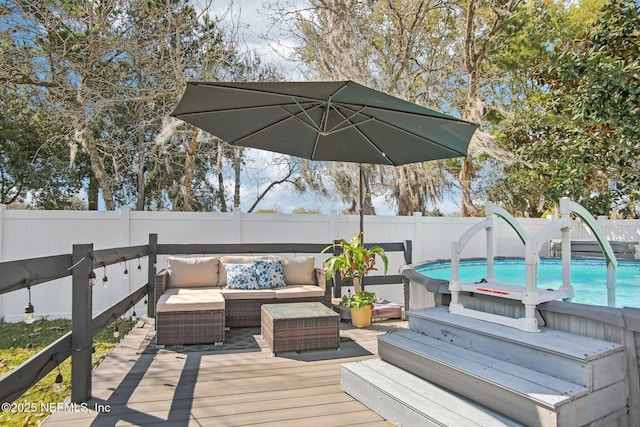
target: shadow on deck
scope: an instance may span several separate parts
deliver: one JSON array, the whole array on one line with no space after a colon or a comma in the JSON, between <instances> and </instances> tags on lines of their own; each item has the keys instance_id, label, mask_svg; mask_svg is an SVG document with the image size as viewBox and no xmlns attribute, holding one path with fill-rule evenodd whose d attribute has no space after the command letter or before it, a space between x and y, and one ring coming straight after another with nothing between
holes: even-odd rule
<instances>
[{"instance_id":1,"label":"shadow on deck","mask_svg":"<svg viewBox=\"0 0 640 427\"><path fill-rule=\"evenodd\" d=\"M377 357L377 334L407 328L407 322L397 320L376 322L369 328L357 329L346 323L341 323L340 350L287 353L274 357L261 338L259 328L240 328L230 330L224 346L176 346L160 349L154 343L152 322L140 321L92 374L92 399L84 405L66 405L64 410L51 415L43 425L48 426L164 425L181 426L193 425L204 426L339 426L346 425L389 426L388 422L340 389L340 368L343 363Z\"/></svg>"}]
</instances>

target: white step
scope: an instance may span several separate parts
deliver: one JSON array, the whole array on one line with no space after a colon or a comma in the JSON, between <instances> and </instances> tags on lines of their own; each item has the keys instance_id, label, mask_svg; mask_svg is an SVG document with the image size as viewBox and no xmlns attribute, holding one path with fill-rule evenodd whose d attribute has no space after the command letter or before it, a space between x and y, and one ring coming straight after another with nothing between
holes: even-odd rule
<instances>
[{"instance_id":1,"label":"white step","mask_svg":"<svg viewBox=\"0 0 640 427\"><path fill-rule=\"evenodd\" d=\"M411 331L404 331L378 336L378 351L383 360L437 385L452 391L529 426L582 426L597 420L626 406L628 391L626 382L622 381L593 392L586 387L465 348Z\"/></svg>"},{"instance_id":2,"label":"white step","mask_svg":"<svg viewBox=\"0 0 640 427\"><path fill-rule=\"evenodd\" d=\"M482 427L502 427L522 425L491 410L421 379L397 367L378 359L370 359L365 361L342 364L341 375L341 386L343 390L395 425L411 427L422 426Z\"/></svg>"},{"instance_id":3,"label":"white step","mask_svg":"<svg viewBox=\"0 0 640 427\"><path fill-rule=\"evenodd\" d=\"M449 313L447 307L435 307L419 310L411 311L406 314L409 321L409 329L448 343L502 360L548 374L586 387L590 390L597 390L626 379L626 365L623 345L546 328L537 333L526 332L496 324Z\"/></svg>"}]
</instances>

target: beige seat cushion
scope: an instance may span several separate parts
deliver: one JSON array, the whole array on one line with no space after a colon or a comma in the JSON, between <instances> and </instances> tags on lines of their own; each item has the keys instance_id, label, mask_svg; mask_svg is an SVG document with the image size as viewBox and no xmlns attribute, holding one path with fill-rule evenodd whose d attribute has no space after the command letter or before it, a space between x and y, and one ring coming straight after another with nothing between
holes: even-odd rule
<instances>
[{"instance_id":1,"label":"beige seat cushion","mask_svg":"<svg viewBox=\"0 0 640 427\"><path fill-rule=\"evenodd\" d=\"M170 276L169 287L210 287L217 286L219 281L219 258L215 257L177 257L169 256L167 259L167 268Z\"/></svg>"},{"instance_id":2,"label":"beige seat cushion","mask_svg":"<svg viewBox=\"0 0 640 427\"><path fill-rule=\"evenodd\" d=\"M316 285L315 274L315 256L300 256L302 257L286 258L283 259L283 272L285 279L287 285Z\"/></svg>"},{"instance_id":3,"label":"beige seat cushion","mask_svg":"<svg viewBox=\"0 0 640 427\"><path fill-rule=\"evenodd\" d=\"M168 288L158 300L157 308L157 312L200 311L221 310L225 310L225 301L220 288L199 288Z\"/></svg>"},{"instance_id":4,"label":"beige seat cushion","mask_svg":"<svg viewBox=\"0 0 640 427\"><path fill-rule=\"evenodd\" d=\"M226 300L230 300L253 299L276 299L276 294L274 289L261 289L257 290L235 289L230 289L222 288L222 294Z\"/></svg>"},{"instance_id":5,"label":"beige seat cushion","mask_svg":"<svg viewBox=\"0 0 640 427\"><path fill-rule=\"evenodd\" d=\"M276 299L282 299L304 297L320 297L324 295L325 291L318 286L314 285L288 285L282 288L276 288L275 291L276 295Z\"/></svg>"}]
</instances>

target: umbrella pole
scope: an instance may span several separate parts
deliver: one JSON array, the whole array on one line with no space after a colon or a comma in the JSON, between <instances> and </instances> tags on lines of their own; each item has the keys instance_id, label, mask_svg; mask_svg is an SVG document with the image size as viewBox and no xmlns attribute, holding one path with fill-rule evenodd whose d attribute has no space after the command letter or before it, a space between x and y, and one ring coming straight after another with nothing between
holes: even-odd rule
<instances>
[{"instance_id":1,"label":"umbrella pole","mask_svg":"<svg viewBox=\"0 0 640 427\"><path fill-rule=\"evenodd\" d=\"M361 237L361 245L365 246L364 245L363 237L364 227L364 214L363 210L364 198L364 187L365 189L364 180L364 172L363 165L361 162L359 165L359 222L359 226Z\"/></svg>"}]
</instances>

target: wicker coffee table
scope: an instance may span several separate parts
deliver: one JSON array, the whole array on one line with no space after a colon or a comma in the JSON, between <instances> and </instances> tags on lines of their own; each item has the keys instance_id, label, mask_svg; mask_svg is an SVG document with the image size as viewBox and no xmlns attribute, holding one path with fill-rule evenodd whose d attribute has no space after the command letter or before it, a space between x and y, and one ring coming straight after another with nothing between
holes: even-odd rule
<instances>
[{"instance_id":1,"label":"wicker coffee table","mask_svg":"<svg viewBox=\"0 0 640 427\"><path fill-rule=\"evenodd\" d=\"M339 349L340 315L319 302L300 303L264 304L261 308L261 326L262 336L274 354L312 350L329 349Z\"/></svg>"}]
</instances>

